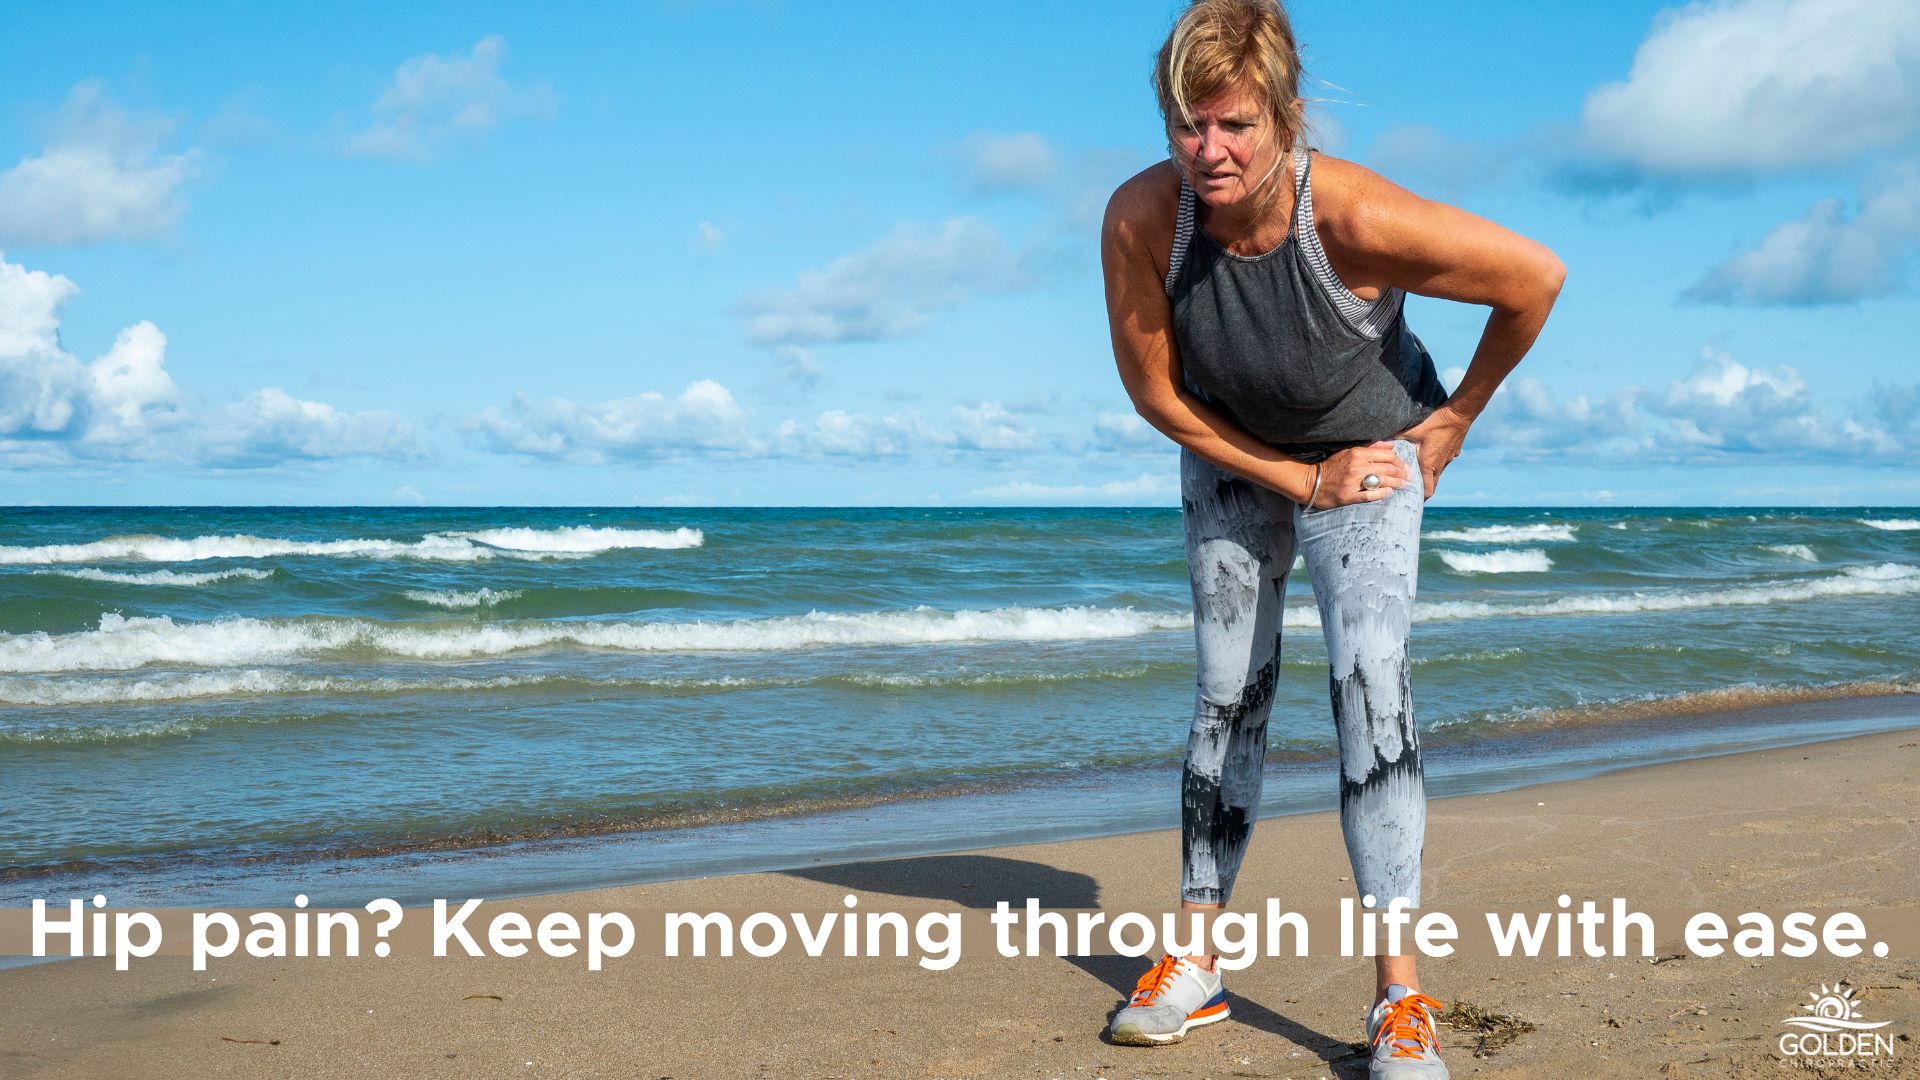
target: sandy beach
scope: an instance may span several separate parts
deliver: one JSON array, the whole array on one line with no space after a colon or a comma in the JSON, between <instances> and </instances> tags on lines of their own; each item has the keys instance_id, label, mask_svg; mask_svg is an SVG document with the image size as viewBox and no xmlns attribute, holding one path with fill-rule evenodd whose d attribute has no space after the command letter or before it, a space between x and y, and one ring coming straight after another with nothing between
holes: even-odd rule
<instances>
[{"instance_id":1,"label":"sandy beach","mask_svg":"<svg viewBox=\"0 0 1920 1080\"><path fill-rule=\"evenodd\" d=\"M1369 963L1335 956L1265 959L1227 977L1234 1015L1174 1046L1143 1050L1106 1044L1102 1027L1144 964L1121 956L1003 959L976 945L949 971L926 971L909 958L665 958L637 953L592 974L575 958L228 960L196 974L183 957L153 957L122 974L100 959L0 971L0 1072L9 1077L1010 1077L1363 1077L1360 1014L1371 992ZM1563 891L1575 898L1625 896L1648 909L1849 909L1865 915L1919 905L1920 732L1907 731L1632 769L1588 779L1433 801L1427 846L1427 907L1459 911L1541 908ZM1423 962L1425 990L1442 1001L1513 1018L1478 1057L1479 1033L1442 1026L1443 1049L1455 1077L1855 1075L1844 1066L1781 1062L1776 1046L1782 1025L1821 985L1846 980L1865 1019L1884 1021L1895 1052L1870 1063L1871 1075L1920 1076L1920 956L1901 946L1884 958L1536 959L1465 955ZM664 883L519 901L519 910L832 910L849 891L865 906L910 913L1036 896L1048 907L1159 910L1176 875L1176 835L1155 832L918 858ZM1333 815L1311 814L1262 822L1232 906L1249 911L1272 896L1295 908L1332 905L1348 892L1346 859Z\"/></svg>"},{"instance_id":2,"label":"sandy beach","mask_svg":"<svg viewBox=\"0 0 1920 1080\"><path fill-rule=\"evenodd\" d=\"M1920 0L1746 0L1378 6L1261 0L975 6L765 3L94 5L12 3L0 109L0 1080L1369 1080L1374 1054L1442 1055L1453 1079L1920 1077L1920 372Z\"/></svg>"}]
</instances>

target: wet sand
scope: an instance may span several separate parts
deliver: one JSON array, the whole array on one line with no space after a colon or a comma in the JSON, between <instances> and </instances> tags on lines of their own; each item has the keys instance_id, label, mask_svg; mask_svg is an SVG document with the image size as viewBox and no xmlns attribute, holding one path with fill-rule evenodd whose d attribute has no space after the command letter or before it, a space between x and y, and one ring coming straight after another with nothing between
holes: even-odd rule
<instances>
[{"instance_id":1,"label":"wet sand","mask_svg":"<svg viewBox=\"0 0 1920 1080\"><path fill-rule=\"evenodd\" d=\"M926 971L910 957L667 958L640 950L593 974L576 958L225 960L194 973L185 958L155 957L116 973L108 960L80 960L0 972L0 1077L32 1077L1044 1077L1363 1077L1361 1011L1372 998L1371 963L1335 955L1265 959L1226 977L1234 1016L1173 1046L1143 1050L1104 1043L1103 1026L1146 963L1121 956L1001 959L969 930L965 956L948 971ZM1920 729L1627 770L1588 779L1432 802L1426 850L1426 906L1453 912L1551 909L1555 897L1627 898L1643 910L1856 910L1875 929L1875 912L1920 909ZM1865 1075L1920 1076L1920 959L1909 932L1885 958L1536 958L1465 955L1421 962L1425 991L1443 1001L1513 1018L1505 1042L1477 1057L1474 1031L1443 1025L1443 1051L1455 1077L1754 1077L1863 1075L1848 1064L1783 1063L1776 1042L1812 991L1845 979L1865 1020L1884 1021L1894 1054L1874 1059ZM1038 897L1048 908L1163 909L1178 878L1178 834L1160 832L581 892L501 904L522 911L829 911L852 891L863 908L915 913ZM1328 908L1352 890L1334 814L1269 819L1258 826L1232 907Z\"/></svg>"}]
</instances>

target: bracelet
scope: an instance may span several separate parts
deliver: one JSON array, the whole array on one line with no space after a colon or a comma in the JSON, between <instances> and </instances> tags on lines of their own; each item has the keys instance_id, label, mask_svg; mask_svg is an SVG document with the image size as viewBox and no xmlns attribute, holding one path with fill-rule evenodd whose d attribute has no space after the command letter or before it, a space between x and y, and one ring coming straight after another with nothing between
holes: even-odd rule
<instances>
[{"instance_id":1,"label":"bracelet","mask_svg":"<svg viewBox=\"0 0 1920 1080\"><path fill-rule=\"evenodd\" d=\"M1314 503L1317 498L1317 493L1321 484L1322 475L1321 474L1322 466L1320 462L1315 462L1315 478L1313 487L1305 506L1306 512L1314 512Z\"/></svg>"}]
</instances>

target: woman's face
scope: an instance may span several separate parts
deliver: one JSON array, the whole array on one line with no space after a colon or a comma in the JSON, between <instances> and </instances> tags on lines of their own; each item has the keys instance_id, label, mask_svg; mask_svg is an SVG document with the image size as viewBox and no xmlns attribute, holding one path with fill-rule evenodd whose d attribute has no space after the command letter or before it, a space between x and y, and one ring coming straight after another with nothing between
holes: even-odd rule
<instances>
[{"instance_id":1,"label":"woman's face","mask_svg":"<svg viewBox=\"0 0 1920 1080\"><path fill-rule=\"evenodd\" d=\"M1176 115L1169 128L1169 141L1175 152L1176 161L1200 199L1213 207L1226 207L1247 199L1263 180L1273 173L1279 142L1274 136L1274 124L1257 93L1244 84L1196 105L1187 120Z\"/></svg>"}]
</instances>

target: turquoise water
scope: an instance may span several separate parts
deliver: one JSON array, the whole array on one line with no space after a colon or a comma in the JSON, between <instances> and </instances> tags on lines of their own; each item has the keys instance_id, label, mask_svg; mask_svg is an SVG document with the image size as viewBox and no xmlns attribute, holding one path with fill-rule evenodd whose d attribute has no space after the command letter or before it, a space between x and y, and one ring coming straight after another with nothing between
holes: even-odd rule
<instances>
[{"instance_id":1,"label":"turquoise water","mask_svg":"<svg viewBox=\"0 0 1920 1080\"><path fill-rule=\"evenodd\" d=\"M237 867L361 866L513 846L519 892L581 880L579 872L538 869L588 839L621 840L619 860L592 880L647 880L802 856L837 828L845 845L883 838L888 851L1006 838L987 824L1018 806L1025 838L1172 824L1176 798L1154 799L1180 762L1192 692L1191 621L1178 511L1150 509L542 509L19 508L0 511L0 902L21 903L55 883L122 884L223 880ZM1593 767L1912 723L1899 708L1849 726L1785 708L1699 721L1720 709L1920 691L1920 512L1910 509L1432 509L1427 515L1413 646L1415 703L1435 776L1474 790ZM1270 810L1331 804L1333 746L1323 646L1304 573L1292 579L1271 745ZM811 834L776 824L827 809L841 815Z\"/></svg>"}]
</instances>

